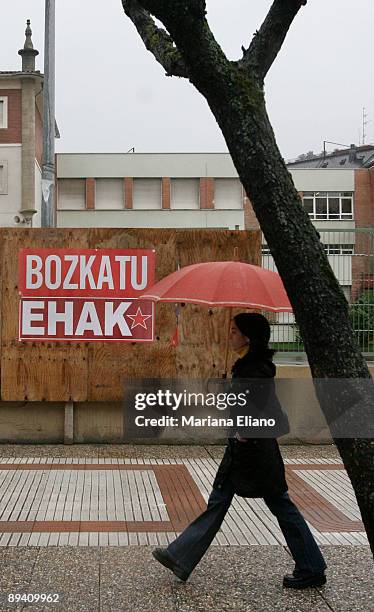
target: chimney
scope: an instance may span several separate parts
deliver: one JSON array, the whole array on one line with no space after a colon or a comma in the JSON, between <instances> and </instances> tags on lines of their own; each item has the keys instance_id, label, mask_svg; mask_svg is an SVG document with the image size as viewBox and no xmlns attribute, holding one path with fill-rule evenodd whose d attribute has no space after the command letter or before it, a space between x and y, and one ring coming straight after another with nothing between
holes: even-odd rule
<instances>
[{"instance_id":1,"label":"chimney","mask_svg":"<svg viewBox=\"0 0 374 612\"><path fill-rule=\"evenodd\" d=\"M349 162L352 163L357 161L357 155L356 146L355 144L351 144L350 146L349 155Z\"/></svg>"},{"instance_id":2,"label":"chimney","mask_svg":"<svg viewBox=\"0 0 374 612\"><path fill-rule=\"evenodd\" d=\"M22 58L22 72L35 72L35 57L40 53L34 49L31 37L32 35L32 31L30 27L30 21L28 18L27 22L27 26L25 32L26 37L23 49L19 50L18 53Z\"/></svg>"}]
</instances>

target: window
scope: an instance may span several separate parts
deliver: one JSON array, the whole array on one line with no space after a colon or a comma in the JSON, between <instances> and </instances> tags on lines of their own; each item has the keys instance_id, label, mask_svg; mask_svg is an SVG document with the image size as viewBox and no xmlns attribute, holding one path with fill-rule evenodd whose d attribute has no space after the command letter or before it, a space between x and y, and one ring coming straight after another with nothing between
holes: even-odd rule
<instances>
[{"instance_id":1,"label":"window","mask_svg":"<svg viewBox=\"0 0 374 612\"><path fill-rule=\"evenodd\" d=\"M353 219L353 192L330 192L304 192L303 199L303 204L311 219L318 220L336 220Z\"/></svg>"},{"instance_id":2,"label":"window","mask_svg":"<svg viewBox=\"0 0 374 612\"><path fill-rule=\"evenodd\" d=\"M8 127L8 98L6 97L0 97L0 129L7 129Z\"/></svg>"},{"instance_id":3,"label":"window","mask_svg":"<svg viewBox=\"0 0 374 612\"><path fill-rule=\"evenodd\" d=\"M243 189L239 179L222 178L220 179L215 179L215 194L214 198L215 202L215 209L243 209Z\"/></svg>"},{"instance_id":4,"label":"window","mask_svg":"<svg viewBox=\"0 0 374 612\"><path fill-rule=\"evenodd\" d=\"M124 202L123 179L118 178L101 178L96 180L96 196L95 207L96 209L119 210L124 209Z\"/></svg>"},{"instance_id":5,"label":"window","mask_svg":"<svg viewBox=\"0 0 374 612\"><path fill-rule=\"evenodd\" d=\"M261 246L261 256L262 254L261 263L262 267L269 270L276 271L277 271L274 260L273 256L271 254L270 249L266 244Z\"/></svg>"},{"instance_id":6,"label":"window","mask_svg":"<svg viewBox=\"0 0 374 612\"><path fill-rule=\"evenodd\" d=\"M200 205L200 182L198 178L171 178L171 209L199 209Z\"/></svg>"},{"instance_id":7,"label":"window","mask_svg":"<svg viewBox=\"0 0 374 612\"><path fill-rule=\"evenodd\" d=\"M354 255L354 244L325 244L324 247L326 254L331 255ZM262 245L262 256L271 256L270 249L267 245Z\"/></svg>"},{"instance_id":8,"label":"window","mask_svg":"<svg viewBox=\"0 0 374 612\"><path fill-rule=\"evenodd\" d=\"M0 159L0 194L5 196L8 192L8 172L7 161L1 161Z\"/></svg>"},{"instance_id":9,"label":"window","mask_svg":"<svg viewBox=\"0 0 374 612\"><path fill-rule=\"evenodd\" d=\"M86 183L85 179L58 179L58 209L63 210L84 210L86 205Z\"/></svg>"},{"instance_id":10,"label":"window","mask_svg":"<svg viewBox=\"0 0 374 612\"><path fill-rule=\"evenodd\" d=\"M151 178L134 178L133 183L133 208L146 210L147 209L161 209L161 179Z\"/></svg>"},{"instance_id":11,"label":"window","mask_svg":"<svg viewBox=\"0 0 374 612\"><path fill-rule=\"evenodd\" d=\"M315 197L315 218L318 219L323 219L327 218L328 202L327 195L328 194L319 192L318 197Z\"/></svg>"},{"instance_id":12,"label":"window","mask_svg":"<svg viewBox=\"0 0 374 612\"><path fill-rule=\"evenodd\" d=\"M325 244L324 247L326 254L331 255L353 255L354 253L354 245L352 244Z\"/></svg>"}]
</instances>

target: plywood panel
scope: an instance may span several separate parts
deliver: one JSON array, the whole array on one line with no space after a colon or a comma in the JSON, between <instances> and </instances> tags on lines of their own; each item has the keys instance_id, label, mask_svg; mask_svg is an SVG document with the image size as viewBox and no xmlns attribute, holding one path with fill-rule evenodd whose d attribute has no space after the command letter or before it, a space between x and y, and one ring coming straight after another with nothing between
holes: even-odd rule
<instances>
[{"instance_id":1,"label":"plywood panel","mask_svg":"<svg viewBox=\"0 0 374 612\"><path fill-rule=\"evenodd\" d=\"M0 229L1 242L3 246L1 265L3 280L1 310L3 315L2 328L1 381L1 400L49 400L62 401L67 400L82 401L87 398L87 378L88 372L87 347L84 343L18 342L18 316L19 304L18 281L18 255L21 248L88 248L87 231L80 229L17 229Z\"/></svg>"},{"instance_id":2,"label":"plywood panel","mask_svg":"<svg viewBox=\"0 0 374 612\"><path fill-rule=\"evenodd\" d=\"M123 396L123 381L125 377L140 378L150 377L159 378L172 377L176 375L175 357L175 350L170 343L171 337L175 329L175 321L174 306L170 304L155 305L155 342L146 344L136 343L115 343L111 344L99 343L90 344L88 351L89 366L88 389L88 401L102 401L121 400ZM109 229L96 228L91 230L89 236L90 248L114 248L118 249L133 248L156 248L156 282L176 269L175 259L176 239L176 230L165 229Z\"/></svg>"},{"instance_id":3,"label":"plywood panel","mask_svg":"<svg viewBox=\"0 0 374 612\"><path fill-rule=\"evenodd\" d=\"M123 397L125 381L130 378L174 378L177 374L175 362L175 349L169 345L161 345L157 343L146 346L139 343L133 344L118 344L115 351L112 345L103 345L99 346L95 345L94 359L91 358L89 374L89 391L90 401L120 401Z\"/></svg>"},{"instance_id":4,"label":"plywood panel","mask_svg":"<svg viewBox=\"0 0 374 612\"><path fill-rule=\"evenodd\" d=\"M1 396L3 400L56 401L120 401L123 396L123 382L126 377L138 378L149 377L199 377L218 376L222 373L227 325L227 310L214 308L211 312L202 307L191 305L182 308L179 319L180 343L176 348L171 346L171 339L176 327L176 313L174 304L156 304L155 343L64 343L42 342L27 343L18 341L18 253L22 247L69 248L154 248L156 252L156 281L182 266L201 261L228 260L233 259L234 247L238 247L240 260L260 264L260 233L224 230L118 229L95 229L0 229L0 256L1 318Z\"/></svg>"},{"instance_id":5,"label":"plywood panel","mask_svg":"<svg viewBox=\"0 0 374 612\"><path fill-rule=\"evenodd\" d=\"M156 248L156 281L177 269L176 262L176 230L170 229L133 229L121 228L115 229L97 228L93 228L88 231L89 248L113 248L117 249L144 248L148 249L151 248Z\"/></svg>"},{"instance_id":6,"label":"plywood panel","mask_svg":"<svg viewBox=\"0 0 374 612\"><path fill-rule=\"evenodd\" d=\"M176 350L177 356L177 368L181 376L194 378L219 377L224 373L224 362L227 337L228 309L222 308L208 309L202 306L187 304L181 310L179 321L180 337L180 344ZM238 260L260 266L261 254L261 233L257 231L203 230L182 230L177 235L177 257L181 266L208 261L224 261L233 260L235 248L237 248ZM235 356L229 353L229 372ZM233 309L232 313L235 314L241 310Z\"/></svg>"},{"instance_id":7,"label":"plywood panel","mask_svg":"<svg viewBox=\"0 0 374 612\"><path fill-rule=\"evenodd\" d=\"M234 259L234 251L237 246L238 250L238 257L240 261L260 265L261 261L261 233L258 231L253 231L209 229L210 230L180 230L176 232L177 250L177 258L181 266L185 266L190 264L209 261L226 261Z\"/></svg>"},{"instance_id":8,"label":"plywood panel","mask_svg":"<svg viewBox=\"0 0 374 612\"><path fill-rule=\"evenodd\" d=\"M34 343L23 346L16 345L12 346L8 344L4 349L2 357L2 401L22 400L35 401L84 401L87 396L87 361L85 356L86 348L79 345L72 347L64 346L60 347L55 343L44 344Z\"/></svg>"}]
</instances>

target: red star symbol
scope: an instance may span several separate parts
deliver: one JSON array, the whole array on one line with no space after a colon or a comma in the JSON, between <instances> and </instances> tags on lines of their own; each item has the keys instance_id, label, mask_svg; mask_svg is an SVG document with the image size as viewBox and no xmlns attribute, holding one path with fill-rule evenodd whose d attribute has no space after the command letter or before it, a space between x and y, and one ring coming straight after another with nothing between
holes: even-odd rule
<instances>
[{"instance_id":1,"label":"red star symbol","mask_svg":"<svg viewBox=\"0 0 374 612\"><path fill-rule=\"evenodd\" d=\"M146 327L145 321L150 318L151 318L152 315L143 315L139 306L135 315L127 315L128 317L132 319L132 323L131 328L132 329L139 325L143 327L143 328L147 330L147 325Z\"/></svg>"}]
</instances>

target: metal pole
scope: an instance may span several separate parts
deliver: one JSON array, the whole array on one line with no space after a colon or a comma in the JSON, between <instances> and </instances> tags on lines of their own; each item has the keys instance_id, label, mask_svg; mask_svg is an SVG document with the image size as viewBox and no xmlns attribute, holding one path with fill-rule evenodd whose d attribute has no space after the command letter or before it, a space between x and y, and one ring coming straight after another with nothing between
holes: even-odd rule
<instances>
[{"instance_id":1,"label":"metal pole","mask_svg":"<svg viewBox=\"0 0 374 612\"><path fill-rule=\"evenodd\" d=\"M43 156L42 181L41 223L43 227L55 227L55 205L54 201L55 189L55 0L45 0L45 38L44 61L43 116Z\"/></svg>"},{"instance_id":2,"label":"metal pole","mask_svg":"<svg viewBox=\"0 0 374 612\"><path fill-rule=\"evenodd\" d=\"M224 372L222 378L226 379L227 377L227 366L228 362L229 344L230 329L231 325L232 313L232 308L231 306L228 310L227 329L226 338L225 355Z\"/></svg>"}]
</instances>

